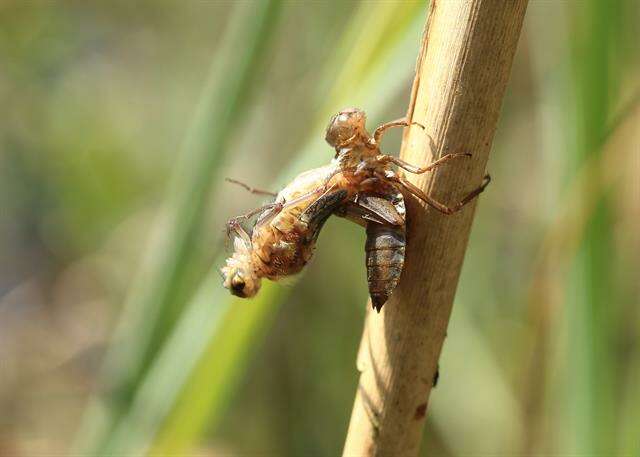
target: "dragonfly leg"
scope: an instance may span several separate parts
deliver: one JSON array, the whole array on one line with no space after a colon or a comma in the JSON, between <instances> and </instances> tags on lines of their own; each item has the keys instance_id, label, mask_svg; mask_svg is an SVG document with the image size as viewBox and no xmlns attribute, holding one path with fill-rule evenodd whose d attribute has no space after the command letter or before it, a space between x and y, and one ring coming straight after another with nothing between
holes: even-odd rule
<instances>
[{"instance_id":1,"label":"dragonfly leg","mask_svg":"<svg viewBox=\"0 0 640 457\"><path fill-rule=\"evenodd\" d=\"M374 132L373 138L375 143L379 144L381 140L383 135L388 129L396 127L406 127L410 125L416 125L420 127L424 130L425 128L422 124L415 122L409 123L406 118L401 118L388 122L384 123L377 127Z\"/></svg>"},{"instance_id":2,"label":"dragonfly leg","mask_svg":"<svg viewBox=\"0 0 640 457\"><path fill-rule=\"evenodd\" d=\"M270 191L269 191L258 189L248 185L246 183L230 178L225 178L225 181L238 185L242 187L248 191L253 194L262 195L266 195L274 197L278 194Z\"/></svg>"},{"instance_id":3,"label":"dragonfly leg","mask_svg":"<svg viewBox=\"0 0 640 457\"><path fill-rule=\"evenodd\" d=\"M483 179L482 185L472 191L456 204L450 207L430 197L419 188L404 178L405 177L398 176L398 182L408 191L415 196L422 200L430 206L444 214L449 215L456 213L481 193L491 181L491 177L487 174Z\"/></svg>"},{"instance_id":4,"label":"dragonfly leg","mask_svg":"<svg viewBox=\"0 0 640 457\"><path fill-rule=\"evenodd\" d=\"M244 240L250 242L250 238L246 231L241 227L241 222L249 219L257 214L262 214L266 212L271 212L278 213L282 208L282 203L269 203L271 204L264 205L248 212L248 213L229 219L226 224L227 234L229 237L233 231Z\"/></svg>"},{"instance_id":5,"label":"dragonfly leg","mask_svg":"<svg viewBox=\"0 0 640 457\"><path fill-rule=\"evenodd\" d=\"M441 165L448 162L453 159L473 156L469 153L449 153L435 161L425 167L418 167L393 156L383 154L377 157L377 160L383 163L392 163L409 172L415 174L421 174L435 169Z\"/></svg>"}]
</instances>

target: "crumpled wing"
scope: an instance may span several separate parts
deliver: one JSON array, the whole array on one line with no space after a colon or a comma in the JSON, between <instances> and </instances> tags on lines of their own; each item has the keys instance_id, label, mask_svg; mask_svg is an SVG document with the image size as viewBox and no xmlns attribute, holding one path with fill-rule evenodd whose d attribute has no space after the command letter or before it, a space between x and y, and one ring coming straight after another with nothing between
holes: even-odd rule
<instances>
[{"instance_id":1,"label":"crumpled wing","mask_svg":"<svg viewBox=\"0 0 640 457\"><path fill-rule=\"evenodd\" d=\"M340 206L343 205L348 194L347 190L341 189L326 192L312 203L305 210L300 216L300 222L305 223L308 229L307 234L308 242L315 241L322 227L328 218L337 211Z\"/></svg>"},{"instance_id":2,"label":"crumpled wing","mask_svg":"<svg viewBox=\"0 0 640 457\"><path fill-rule=\"evenodd\" d=\"M347 202L336 214L364 226L371 222L388 225L404 225L404 203L402 199L400 203L396 201L398 195L390 196L384 196L365 194L359 194L355 200ZM399 194L401 198L403 194Z\"/></svg>"}]
</instances>

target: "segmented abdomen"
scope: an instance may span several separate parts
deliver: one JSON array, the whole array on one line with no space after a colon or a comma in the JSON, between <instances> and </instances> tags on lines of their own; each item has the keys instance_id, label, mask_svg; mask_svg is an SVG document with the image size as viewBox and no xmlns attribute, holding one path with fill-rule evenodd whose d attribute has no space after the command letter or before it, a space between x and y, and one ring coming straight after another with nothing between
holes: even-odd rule
<instances>
[{"instance_id":1,"label":"segmented abdomen","mask_svg":"<svg viewBox=\"0 0 640 457\"><path fill-rule=\"evenodd\" d=\"M398 283L403 268L405 253L405 225L397 226L384 225L370 222L367 226L367 238L365 247L366 255L367 275L369 291L373 306L378 312L387 300Z\"/></svg>"}]
</instances>

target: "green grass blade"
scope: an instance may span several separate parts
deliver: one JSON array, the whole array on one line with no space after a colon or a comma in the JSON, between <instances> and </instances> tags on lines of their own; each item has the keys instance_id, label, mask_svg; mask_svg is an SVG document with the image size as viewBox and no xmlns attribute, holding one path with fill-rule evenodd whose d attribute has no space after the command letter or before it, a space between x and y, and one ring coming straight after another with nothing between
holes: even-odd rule
<instances>
[{"instance_id":1,"label":"green grass blade","mask_svg":"<svg viewBox=\"0 0 640 457\"><path fill-rule=\"evenodd\" d=\"M186 270L195 254L192 247L200 229L212 182L223 160L229 138L247 109L250 95L256 85L256 76L273 34L280 5L280 1L267 1L256 4L238 4L229 23L229 29L211 68L209 77L190 128L186 135L169 191L161 224L164 229L150 250L147 266L135 281L124 308L116 334L116 342L107 354L102 382L111 388L105 401L96 400L91 404L80 433L77 448L83 452L94 453L108 440L110 431L133 399L136 390L153 358L181 311L178 294L185 277Z\"/></svg>"},{"instance_id":2,"label":"green grass blade","mask_svg":"<svg viewBox=\"0 0 640 457\"><path fill-rule=\"evenodd\" d=\"M204 350L197 360L194 369L190 373L178 396L173 396L178 402L168 416L169 418L150 451L150 455L166 454L179 455L188 451L198 440L205 428L215 429L218 425L248 364L250 356L256 351L254 346L259 343L275 317L277 308L287 294L287 290L273 283L265 283L258 297L250 302L226 298L226 305L219 308L224 309L224 315L217 327L206 334L210 339L202 346ZM216 277L210 279L218 284L220 280ZM171 365L175 364L176 359L171 359Z\"/></svg>"},{"instance_id":3,"label":"green grass blade","mask_svg":"<svg viewBox=\"0 0 640 457\"><path fill-rule=\"evenodd\" d=\"M614 277L615 256L613 240L613 211L610 195L602 193L602 176L596 176L589 191L597 202L595 209L587 221L583 239L575 259L568 289L569 349L569 389L568 393L571 437L570 452L583 455L604 455L614 453L616 439L614 362L612 358L614 341L611 332L616 303ZM577 115L577 140L573 158L574 166L579 167L594 155L600 156L612 103L610 95L617 85L609 70L612 49L616 46L616 29L618 21L619 3L592 0L581 5L576 23L577 29L574 35L574 78L576 87Z\"/></svg>"},{"instance_id":4,"label":"green grass blade","mask_svg":"<svg viewBox=\"0 0 640 457\"><path fill-rule=\"evenodd\" d=\"M229 299L227 291L220 287L217 272L212 272L196 295L142 383L128 412L119 422L104 451L107 455L123 455L143 450L149 443L149 439L154 436L173 406L172 401L185 389L201 392L207 390L220 391L212 407L221 408L228 397L227 392L236 382L243 366L235 361L246 357L251 350L249 344L252 340L248 335L258 335L268 328L269 318L274 316L270 309L278 300L278 294L283 294L282 289L267 285L256 300L248 302L237 299ZM228 306L211 306L212 298L216 303L227 302ZM207 364L197 364L202 359L208 360ZM222 379L218 373L226 373L227 377ZM213 335L213 340L208 342L209 335ZM196 412L194 417L204 417ZM196 369L197 377L192 374ZM207 406L199 402L200 407Z\"/></svg>"}]
</instances>

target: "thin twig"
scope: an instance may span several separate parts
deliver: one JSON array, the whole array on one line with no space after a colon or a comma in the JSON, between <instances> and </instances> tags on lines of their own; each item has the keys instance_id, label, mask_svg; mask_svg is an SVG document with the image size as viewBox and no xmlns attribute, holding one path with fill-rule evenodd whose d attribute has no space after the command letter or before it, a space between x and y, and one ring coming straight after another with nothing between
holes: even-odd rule
<instances>
[{"instance_id":1,"label":"thin twig","mask_svg":"<svg viewBox=\"0 0 640 457\"><path fill-rule=\"evenodd\" d=\"M379 315L368 312L357 365L361 375L344 451L344 456L381 455L416 455L419 449L429 396L435 377L473 217L473 203L455 215L446 216L425 207L413 199L408 199L408 245L404 272L400 284ZM466 1L433 1L420 52L408 115L408 119L426 126L426 130L409 128L405 133L401 155L404 160L417 165L434 161L428 139L433 138L438 146L437 155L471 150L473 158L467 162L427 175L412 177L412 182L435 199L447 202L455 201L479 185L483 177L526 7L528 0L470 0Z\"/></svg>"}]
</instances>

